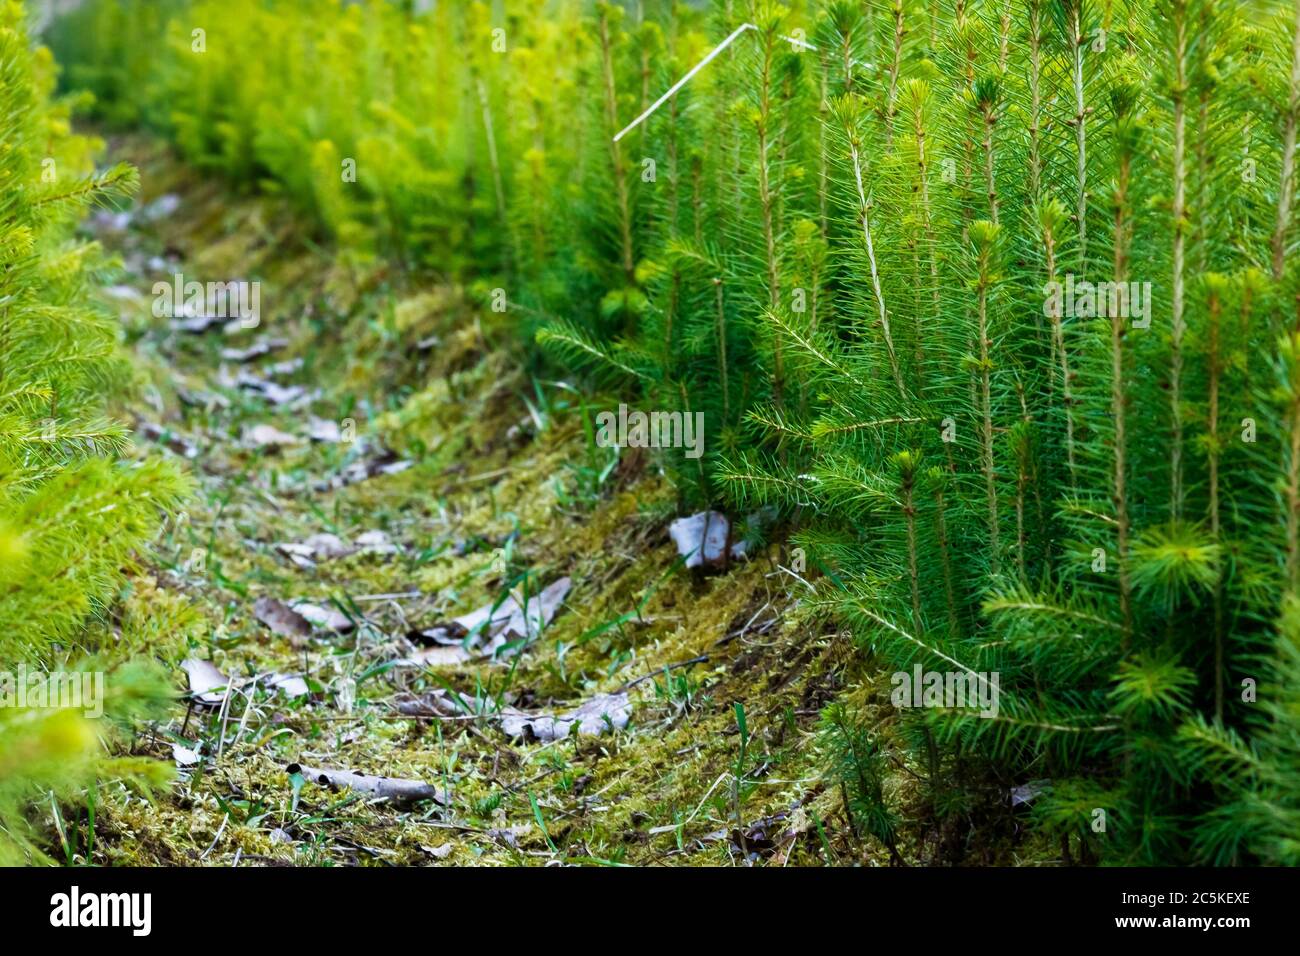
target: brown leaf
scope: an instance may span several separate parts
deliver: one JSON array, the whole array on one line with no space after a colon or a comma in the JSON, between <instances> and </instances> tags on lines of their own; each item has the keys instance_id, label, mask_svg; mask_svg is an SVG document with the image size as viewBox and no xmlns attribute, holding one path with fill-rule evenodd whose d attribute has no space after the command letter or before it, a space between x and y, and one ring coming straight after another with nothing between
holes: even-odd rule
<instances>
[{"instance_id":1,"label":"brown leaf","mask_svg":"<svg viewBox=\"0 0 1300 956\"><path fill-rule=\"evenodd\" d=\"M262 596L255 603L253 612L255 617L277 635L290 638L303 638L311 635L312 627L305 617L277 599Z\"/></svg>"}]
</instances>

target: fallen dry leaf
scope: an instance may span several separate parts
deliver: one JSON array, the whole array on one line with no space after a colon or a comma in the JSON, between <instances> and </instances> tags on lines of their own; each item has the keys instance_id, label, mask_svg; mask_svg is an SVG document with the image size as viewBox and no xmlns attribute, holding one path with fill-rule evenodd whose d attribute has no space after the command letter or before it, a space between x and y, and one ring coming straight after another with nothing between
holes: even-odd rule
<instances>
[{"instance_id":1,"label":"fallen dry leaf","mask_svg":"<svg viewBox=\"0 0 1300 956\"><path fill-rule=\"evenodd\" d=\"M255 602L253 615L274 633L280 636L292 638L301 638L309 636L312 631L311 625L304 616L277 599L263 596Z\"/></svg>"},{"instance_id":2,"label":"fallen dry leaf","mask_svg":"<svg viewBox=\"0 0 1300 956\"><path fill-rule=\"evenodd\" d=\"M293 601L290 606L291 610L306 620L312 627L331 630L340 633L348 633L354 629L355 625L351 618L332 607L326 607L303 601Z\"/></svg>"},{"instance_id":3,"label":"fallen dry leaf","mask_svg":"<svg viewBox=\"0 0 1300 956\"><path fill-rule=\"evenodd\" d=\"M277 449L301 444L301 438L285 432L270 424L258 424L245 429L242 438L242 444L246 447L254 449Z\"/></svg>"},{"instance_id":4,"label":"fallen dry leaf","mask_svg":"<svg viewBox=\"0 0 1300 956\"><path fill-rule=\"evenodd\" d=\"M220 355L223 360L238 363L246 363L262 357L287 347L288 340L281 338L273 338L269 339L262 339L244 349L232 348L222 348Z\"/></svg>"},{"instance_id":5,"label":"fallen dry leaf","mask_svg":"<svg viewBox=\"0 0 1300 956\"><path fill-rule=\"evenodd\" d=\"M513 827L488 829L484 835L494 842L517 849L519 838L527 835L531 828L526 825L517 825Z\"/></svg>"},{"instance_id":6,"label":"fallen dry leaf","mask_svg":"<svg viewBox=\"0 0 1300 956\"><path fill-rule=\"evenodd\" d=\"M448 793L422 781L369 775L354 772L304 766L299 763L290 763L286 769L289 774L301 773L304 778L318 785L336 789L343 788L371 794L398 802L431 799L446 807L450 801Z\"/></svg>"},{"instance_id":7,"label":"fallen dry leaf","mask_svg":"<svg viewBox=\"0 0 1300 956\"><path fill-rule=\"evenodd\" d=\"M1039 779L1010 788L1009 793L1012 807L1030 804L1044 792L1050 784L1049 780Z\"/></svg>"},{"instance_id":8,"label":"fallen dry leaf","mask_svg":"<svg viewBox=\"0 0 1300 956\"><path fill-rule=\"evenodd\" d=\"M395 701L394 706L397 712L405 716L420 717L456 716L458 712L449 699L445 691L437 689L416 697L409 697Z\"/></svg>"},{"instance_id":9,"label":"fallen dry leaf","mask_svg":"<svg viewBox=\"0 0 1300 956\"><path fill-rule=\"evenodd\" d=\"M348 465L339 473L328 479L313 484L313 490L318 491L334 490L379 476L397 474L413 466L414 462L400 458L392 451L384 451L373 457L355 461Z\"/></svg>"},{"instance_id":10,"label":"fallen dry leaf","mask_svg":"<svg viewBox=\"0 0 1300 956\"><path fill-rule=\"evenodd\" d=\"M189 314L195 311L182 309L180 316L173 319L169 326L172 330L196 335L205 333L211 329L219 326L223 327L231 320L227 317L221 317L214 314Z\"/></svg>"},{"instance_id":11,"label":"fallen dry leaf","mask_svg":"<svg viewBox=\"0 0 1300 956\"><path fill-rule=\"evenodd\" d=\"M571 579L566 576L554 582L538 594L529 596L523 608L512 594L507 596L494 611L493 605L487 605L457 619L453 623L465 629L467 633L488 639L487 650L494 650L511 639L533 640L551 622L571 587Z\"/></svg>"},{"instance_id":12,"label":"fallen dry leaf","mask_svg":"<svg viewBox=\"0 0 1300 956\"><path fill-rule=\"evenodd\" d=\"M338 443L342 441L342 433L340 425L336 422L312 416L309 420L307 433L309 438L313 441L325 443Z\"/></svg>"},{"instance_id":13,"label":"fallen dry leaf","mask_svg":"<svg viewBox=\"0 0 1300 956\"><path fill-rule=\"evenodd\" d=\"M305 365L305 360L301 356L270 364L264 368L268 374L281 377L293 374L301 370Z\"/></svg>"},{"instance_id":14,"label":"fallen dry leaf","mask_svg":"<svg viewBox=\"0 0 1300 956\"><path fill-rule=\"evenodd\" d=\"M530 738L544 743L566 738L577 724L579 734L591 736L603 734L610 729L624 729L630 720L631 705L626 691L614 694L598 695L586 701L575 709L560 715L542 713L530 714L512 709L501 715L502 730L511 738Z\"/></svg>"},{"instance_id":15,"label":"fallen dry leaf","mask_svg":"<svg viewBox=\"0 0 1300 956\"><path fill-rule=\"evenodd\" d=\"M277 672L272 672L264 677L264 686L269 690L278 690L290 698L309 696L310 690L303 676L284 674Z\"/></svg>"},{"instance_id":16,"label":"fallen dry leaf","mask_svg":"<svg viewBox=\"0 0 1300 956\"><path fill-rule=\"evenodd\" d=\"M282 406L297 405L312 401L318 393L309 393L305 387L297 385L284 386L241 368L236 375L232 376L223 367L218 379L223 386L230 388L236 388L254 393L273 405Z\"/></svg>"},{"instance_id":17,"label":"fallen dry leaf","mask_svg":"<svg viewBox=\"0 0 1300 956\"><path fill-rule=\"evenodd\" d=\"M669 525L670 537L677 548L679 555L685 558L685 567L689 569L699 567L717 568L725 565L728 554L728 539L731 525L726 517L717 511L703 511L687 517L677 519ZM746 550L745 544L742 540L731 545L728 556L733 559L744 557Z\"/></svg>"},{"instance_id":18,"label":"fallen dry leaf","mask_svg":"<svg viewBox=\"0 0 1300 956\"><path fill-rule=\"evenodd\" d=\"M205 704L220 704L226 696L226 690L231 684L230 679L209 661L191 657L180 665L188 676L190 692L196 699Z\"/></svg>"},{"instance_id":19,"label":"fallen dry leaf","mask_svg":"<svg viewBox=\"0 0 1300 956\"><path fill-rule=\"evenodd\" d=\"M170 217L180 208L182 201L180 197L173 193L166 193L151 202L140 210L140 216L145 220L151 222L159 221Z\"/></svg>"},{"instance_id":20,"label":"fallen dry leaf","mask_svg":"<svg viewBox=\"0 0 1300 956\"><path fill-rule=\"evenodd\" d=\"M414 639L459 647L468 635L472 644L486 652L494 651L510 640L533 639L551 622L571 587L571 579L566 576L555 581L541 592L530 596L522 608L514 595L506 595L502 600L484 605L447 623L443 623L413 634ZM436 659L440 664L466 660L469 656L458 657L436 653L438 648L430 646L413 657L425 656L423 663Z\"/></svg>"},{"instance_id":21,"label":"fallen dry leaf","mask_svg":"<svg viewBox=\"0 0 1300 956\"><path fill-rule=\"evenodd\" d=\"M275 548L288 557L294 564L307 569L315 568L317 562L341 558L354 553L355 549L349 547L336 535L327 532L315 534L300 542L283 542L275 544Z\"/></svg>"},{"instance_id":22,"label":"fallen dry leaf","mask_svg":"<svg viewBox=\"0 0 1300 956\"><path fill-rule=\"evenodd\" d=\"M172 747L173 759L177 767L182 767L191 766L199 762L200 756L199 751L173 743Z\"/></svg>"},{"instance_id":23,"label":"fallen dry leaf","mask_svg":"<svg viewBox=\"0 0 1300 956\"><path fill-rule=\"evenodd\" d=\"M195 459L199 454L199 450L193 441L178 433L164 426L140 418L138 422L138 431L144 437L152 441L160 443L173 452L187 459Z\"/></svg>"},{"instance_id":24,"label":"fallen dry leaf","mask_svg":"<svg viewBox=\"0 0 1300 956\"><path fill-rule=\"evenodd\" d=\"M386 555L399 553L400 547L393 542L387 533L381 530L372 530L359 535L355 540L356 545L359 552Z\"/></svg>"},{"instance_id":25,"label":"fallen dry leaf","mask_svg":"<svg viewBox=\"0 0 1300 956\"><path fill-rule=\"evenodd\" d=\"M459 644L450 646L436 646L424 648L402 659L397 663L413 666L443 666L468 662L472 657Z\"/></svg>"}]
</instances>

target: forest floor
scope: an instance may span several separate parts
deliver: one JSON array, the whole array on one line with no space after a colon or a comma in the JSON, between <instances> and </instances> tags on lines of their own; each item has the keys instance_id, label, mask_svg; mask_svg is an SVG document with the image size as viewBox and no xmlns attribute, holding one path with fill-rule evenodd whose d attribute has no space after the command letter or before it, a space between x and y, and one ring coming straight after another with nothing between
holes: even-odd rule
<instances>
[{"instance_id":1,"label":"forest floor","mask_svg":"<svg viewBox=\"0 0 1300 956\"><path fill-rule=\"evenodd\" d=\"M666 529L681 513L674 493L643 454L596 448L582 426L589 409L570 386L530 376L509 326L449 281L412 281L379 261L346 261L312 242L296 214L273 197L237 197L144 140L123 140L112 152L140 166L144 192L131 210L98 212L87 227L124 265L108 296L121 312L141 389L122 414L137 421L137 455L180 456L197 483L188 511L170 524L114 612L151 622L152 654L173 666L183 701L172 718L137 737L134 751L177 763L179 781L151 801L122 792L101 797L92 856L94 863L161 865L639 863L887 864L884 848L851 832L837 787L823 780L814 740L819 710L849 683L873 691L850 640L799 606L806 585L764 554L706 575L685 570ZM154 284L257 279L262 306L256 327L153 316ZM347 786L400 787L394 779L423 784L412 801ZM549 718L582 707L580 732ZM901 773L889 785L905 804L911 776Z\"/></svg>"}]
</instances>

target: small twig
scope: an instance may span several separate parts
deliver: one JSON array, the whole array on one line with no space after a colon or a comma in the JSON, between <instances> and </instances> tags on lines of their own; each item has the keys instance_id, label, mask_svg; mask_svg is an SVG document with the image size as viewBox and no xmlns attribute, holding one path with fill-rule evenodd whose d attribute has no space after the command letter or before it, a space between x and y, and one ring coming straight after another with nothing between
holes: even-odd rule
<instances>
[{"instance_id":1,"label":"small twig","mask_svg":"<svg viewBox=\"0 0 1300 956\"><path fill-rule=\"evenodd\" d=\"M223 819L212 842L206 850L201 854L200 859L206 859L218 843L223 833L229 819L229 813L223 815Z\"/></svg>"},{"instance_id":2,"label":"small twig","mask_svg":"<svg viewBox=\"0 0 1300 956\"><path fill-rule=\"evenodd\" d=\"M354 601L376 601L417 598L423 595L423 592L419 590L410 590L412 591L375 594L355 596L350 599Z\"/></svg>"}]
</instances>

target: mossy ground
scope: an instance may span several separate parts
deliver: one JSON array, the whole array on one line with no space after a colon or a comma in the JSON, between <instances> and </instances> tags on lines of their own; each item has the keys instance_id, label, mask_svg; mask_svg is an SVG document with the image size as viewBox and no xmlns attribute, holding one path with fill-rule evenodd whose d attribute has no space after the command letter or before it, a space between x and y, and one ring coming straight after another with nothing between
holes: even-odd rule
<instances>
[{"instance_id":1,"label":"mossy ground","mask_svg":"<svg viewBox=\"0 0 1300 956\"><path fill-rule=\"evenodd\" d=\"M173 719L138 736L135 750L171 761L173 744L203 751L203 760L152 802L109 788L98 806L94 861L118 864L352 864L611 862L729 864L882 863L884 848L851 836L837 791L822 781L813 736L819 710L863 665L848 639L798 605L800 583L763 556L705 578L682 571L665 530L678 504L650 458L625 451L615 466L584 438L582 401L572 388L528 375L505 317L474 305L466 291L442 280L414 281L375 261L344 260L312 241L291 209L267 196L237 199L147 143L126 140L114 151L141 166L144 191L128 225L100 216L99 238L123 257L124 275L116 292L143 382L127 414L165 427L159 441L138 441L140 455L172 454L176 436L198 448L191 466L200 487L185 515L171 522L148 569L135 578L119 609L132 639L175 669L186 656L209 658L227 674L303 673L313 694L293 700L260 689L222 709L179 706ZM404 636L477 607L498 596L503 562L539 586L567 574L574 583L561 611L535 642L503 661L433 668L395 666L411 649ZM258 329L186 335L150 313L152 284L178 272L197 281L260 280L263 311ZM562 709L631 683L632 721L626 730L541 744L509 740L492 714L504 702L528 710ZM450 805L397 806L307 784L297 793L285 767L293 762L430 781L450 791ZM341 606L360 624L354 634L293 641L273 635L252 613L259 596ZM243 367L320 393L291 409L223 384L221 350L272 337L288 339L287 348ZM274 548L326 530L349 538L383 529L402 550L398 555L354 555L302 570ZM357 441L255 450L240 440L246 426L266 423L300 436L308 415L355 426ZM461 695L477 712L441 718L403 718L392 707L395 697L442 687ZM407 470L321 491L319 485L383 447L416 463ZM741 768L736 704L742 704L751 740Z\"/></svg>"}]
</instances>

